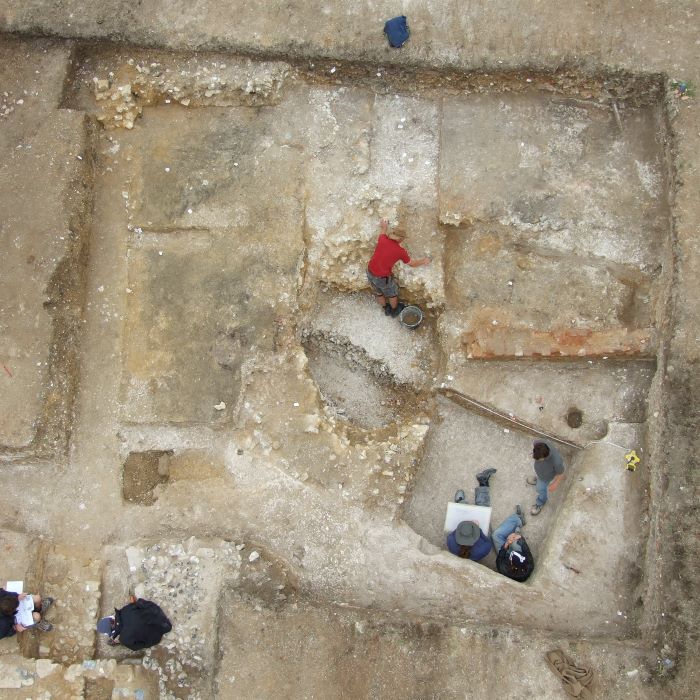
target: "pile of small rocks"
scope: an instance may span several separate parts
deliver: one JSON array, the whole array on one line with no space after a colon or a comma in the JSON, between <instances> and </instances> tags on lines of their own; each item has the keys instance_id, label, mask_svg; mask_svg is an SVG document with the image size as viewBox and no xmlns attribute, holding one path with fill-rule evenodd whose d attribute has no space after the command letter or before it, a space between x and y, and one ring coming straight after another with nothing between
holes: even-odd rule
<instances>
[{"instance_id":1,"label":"pile of small rocks","mask_svg":"<svg viewBox=\"0 0 700 700\"><path fill-rule=\"evenodd\" d=\"M130 547L126 551L135 595L157 602L169 617L173 625L172 631L164 637L160 645L145 651L143 666L159 674L160 697L166 700L182 696L183 688L191 700L207 696L216 654L215 645L220 591L225 582L238 580L241 561L240 552L233 543L218 541L208 544L193 537L183 543L154 544L146 547Z\"/></svg>"},{"instance_id":2,"label":"pile of small rocks","mask_svg":"<svg viewBox=\"0 0 700 700\"><path fill-rule=\"evenodd\" d=\"M0 94L0 117L5 117L15 111L15 106L24 104L24 99L22 98L15 99L11 93L5 91Z\"/></svg>"},{"instance_id":3,"label":"pile of small rocks","mask_svg":"<svg viewBox=\"0 0 700 700\"><path fill-rule=\"evenodd\" d=\"M227 59L226 63L213 59L191 58L183 61L171 58L160 61L150 61L146 56L138 60L131 58L107 71L107 78L96 75L92 78L95 99L100 103L101 111L96 118L107 127L132 129L135 121L142 113L144 105L168 104L175 103L185 107L192 106L219 106L268 104L276 101L291 67L283 62L255 62L245 59Z\"/></svg>"},{"instance_id":4,"label":"pile of small rocks","mask_svg":"<svg viewBox=\"0 0 700 700\"><path fill-rule=\"evenodd\" d=\"M142 107L137 103L130 83L115 86L110 79L101 79L94 77L95 97L97 101L105 101L102 111L96 118L107 126L123 127L129 129L133 128L135 119L142 114Z\"/></svg>"}]
</instances>

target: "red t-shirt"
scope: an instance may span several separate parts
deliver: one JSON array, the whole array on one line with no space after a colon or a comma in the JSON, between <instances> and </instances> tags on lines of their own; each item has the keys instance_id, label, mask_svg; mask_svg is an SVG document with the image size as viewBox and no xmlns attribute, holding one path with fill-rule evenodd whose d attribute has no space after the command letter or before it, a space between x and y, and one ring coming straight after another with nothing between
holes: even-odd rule
<instances>
[{"instance_id":1,"label":"red t-shirt","mask_svg":"<svg viewBox=\"0 0 700 700\"><path fill-rule=\"evenodd\" d=\"M379 235L376 247L373 255L368 265L369 272L378 277L387 277L391 275L393 266L398 260L402 260L407 265L410 261L410 257L406 250L396 241L383 234Z\"/></svg>"}]
</instances>

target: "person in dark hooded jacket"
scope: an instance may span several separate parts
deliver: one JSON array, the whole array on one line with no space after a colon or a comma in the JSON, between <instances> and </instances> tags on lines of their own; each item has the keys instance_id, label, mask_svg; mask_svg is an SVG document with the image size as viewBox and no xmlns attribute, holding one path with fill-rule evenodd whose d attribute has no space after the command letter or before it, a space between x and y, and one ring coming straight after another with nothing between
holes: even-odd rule
<instances>
[{"instance_id":1,"label":"person in dark hooded jacket","mask_svg":"<svg viewBox=\"0 0 700 700\"><path fill-rule=\"evenodd\" d=\"M493 544L497 554L496 565L497 570L502 574L517 581L523 582L529 577L534 569L534 559L527 543L520 532L521 527L525 525L525 517L519 504L514 513L504 520L496 529L492 535Z\"/></svg>"},{"instance_id":2,"label":"person in dark hooded jacket","mask_svg":"<svg viewBox=\"0 0 700 700\"><path fill-rule=\"evenodd\" d=\"M154 646L160 642L164 634L168 633L172 628L170 621L159 606L151 601L131 596L129 604L120 609L115 609L115 614L100 619L97 625L97 631L108 636L108 641L112 644L121 644L135 651Z\"/></svg>"}]
</instances>

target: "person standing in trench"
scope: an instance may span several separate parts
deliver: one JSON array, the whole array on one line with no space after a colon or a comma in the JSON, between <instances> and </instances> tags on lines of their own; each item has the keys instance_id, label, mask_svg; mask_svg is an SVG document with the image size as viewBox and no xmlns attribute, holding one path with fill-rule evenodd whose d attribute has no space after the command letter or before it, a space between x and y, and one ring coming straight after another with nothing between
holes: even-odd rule
<instances>
[{"instance_id":1,"label":"person standing in trench","mask_svg":"<svg viewBox=\"0 0 700 700\"><path fill-rule=\"evenodd\" d=\"M562 457L556 448L548 442L542 441L535 441L533 445L533 453L535 475L526 478L527 485L535 486L537 494L536 501L530 511L532 515L538 515L548 500L548 493L554 492L564 477L565 467Z\"/></svg>"},{"instance_id":2,"label":"person standing in trench","mask_svg":"<svg viewBox=\"0 0 700 700\"><path fill-rule=\"evenodd\" d=\"M417 267L429 264L431 260L427 257L413 260L401 244L406 237L406 231L400 227L396 227L389 232L388 220L382 219L380 223L380 232L374 252L368 264L367 271L367 277L378 303L383 307L387 316L396 317L406 306L398 301L398 285L392 274L393 267L399 260L412 267Z\"/></svg>"}]
</instances>

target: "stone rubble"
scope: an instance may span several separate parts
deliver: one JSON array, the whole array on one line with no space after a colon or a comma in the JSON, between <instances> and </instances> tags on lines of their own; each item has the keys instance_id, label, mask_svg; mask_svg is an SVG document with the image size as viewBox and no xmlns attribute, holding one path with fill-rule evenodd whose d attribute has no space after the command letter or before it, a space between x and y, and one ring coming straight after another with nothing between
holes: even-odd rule
<instances>
[{"instance_id":1,"label":"stone rubble","mask_svg":"<svg viewBox=\"0 0 700 700\"><path fill-rule=\"evenodd\" d=\"M226 542L204 542L192 537L182 543L160 543L139 547L128 547L126 553L131 574L130 585L134 595L158 602L174 624L172 631L164 637L160 645L146 650L143 659L144 668L157 672L161 700L171 700L181 696L181 689L186 689L188 697L193 699L210 697L208 686L216 656L216 635L212 633L217 624L219 592L224 583L237 580L241 562L241 556L235 544Z\"/></svg>"},{"instance_id":2,"label":"stone rubble","mask_svg":"<svg viewBox=\"0 0 700 700\"><path fill-rule=\"evenodd\" d=\"M180 60L168 57L155 61L146 56L137 59L129 58L118 65L111 64L92 76L94 96L99 108L97 119L106 127L132 129L136 120L142 115L144 106L163 104L178 104L183 107L208 106L228 106L238 104L266 104L275 102L291 70L290 66L283 62L254 62L248 59L227 58L226 62L196 57Z\"/></svg>"}]
</instances>

